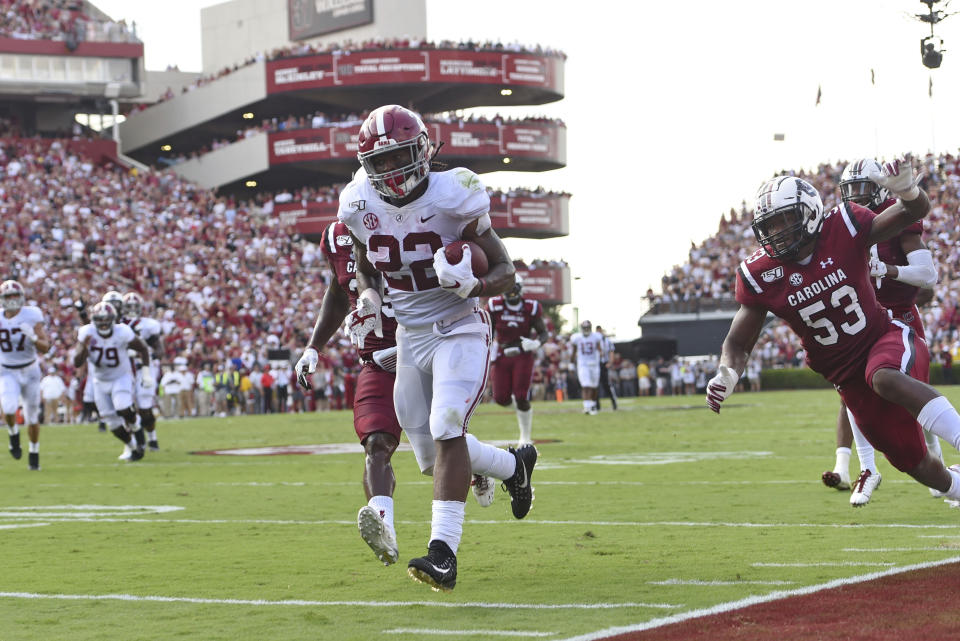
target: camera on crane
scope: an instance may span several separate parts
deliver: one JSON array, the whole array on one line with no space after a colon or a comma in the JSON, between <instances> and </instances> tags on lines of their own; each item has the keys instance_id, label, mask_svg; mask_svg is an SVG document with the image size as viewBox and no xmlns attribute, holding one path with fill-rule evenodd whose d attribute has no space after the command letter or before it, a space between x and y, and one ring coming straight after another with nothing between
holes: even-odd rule
<instances>
[{"instance_id":1,"label":"camera on crane","mask_svg":"<svg viewBox=\"0 0 960 641\"><path fill-rule=\"evenodd\" d=\"M943 44L943 40L932 35L921 39L921 48L922 62L925 67L932 69L939 68L942 62L944 50L942 48ZM937 43L934 41L939 41L939 50Z\"/></svg>"}]
</instances>

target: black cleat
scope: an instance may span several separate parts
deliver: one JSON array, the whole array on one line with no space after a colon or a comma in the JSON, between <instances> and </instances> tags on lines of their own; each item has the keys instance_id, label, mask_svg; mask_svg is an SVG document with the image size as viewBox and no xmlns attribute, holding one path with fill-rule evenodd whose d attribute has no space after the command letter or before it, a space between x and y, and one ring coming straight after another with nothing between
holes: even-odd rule
<instances>
[{"instance_id":1,"label":"black cleat","mask_svg":"<svg viewBox=\"0 0 960 641\"><path fill-rule=\"evenodd\" d=\"M138 447L135 449L131 448L131 453L129 461L133 462L138 461L144 458L145 452L143 447Z\"/></svg>"},{"instance_id":2,"label":"black cleat","mask_svg":"<svg viewBox=\"0 0 960 641\"><path fill-rule=\"evenodd\" d=\"M21 459L22 456L22 452L20 444L20 434L18 433L13 435L9 435L9 447L10 453L13 458L17 460Z\"/></svg>"},{"instance_id":3,"label":"black cleat","mask_svg":"<svg viewBox=\"0 0 960 641\"><path fill-rule=\"evenodd\" d=\"M502 483L503 487L511 495L511 506L513 514L518 520L524 518L530 510L533 498L533 488L531 484L532 472L537 460L538 453L534 445L524 445L517 449L511 447L507 450L516 456L516 470L513 476Z\"/></svg>"},{"instance_id":4,"label":"black cleat","mask_svg":"<svg viewBox=\"0 0 960 641\"><path fill-rule=\"evenodd\" d=\"M105 423L101 421L101 422L98 423L98 431L101 432L106 432L107 430Z\"/></svg>"},{"instance_id":5,"label":"black cleat","mask_svg":"<svg viewBox=\"0 0 960 641\"><path fill-rule=\"evenodd\" d=\"M408 575L415 580L426 584L436 591L452 591L456 584L457 566L456 556L445 542L438 540L431 540L428 546L428 552L426 556L413 559L408 563Z\"/></svg>"},{"instance_id":6,"label":"black cleat","mask_svg":"<svg viewBox=\"0 0 960 641\"><path fill-rule=\"evenodd\" d=\"M40 471L39 458L39 452L29 452L28 455L28 469L32 471Z\"/></svg>"},{"instance_id":7,"label":"black cleat","mask_svg":"<svg viewBox=\"0 0 960 641\"><path fill-rule=\"evenodd\" d=\"M149 451L154 452L160 451L159 450L158 440L153 440L148 442L148 447Z\"/></svg>"}]
</instances>

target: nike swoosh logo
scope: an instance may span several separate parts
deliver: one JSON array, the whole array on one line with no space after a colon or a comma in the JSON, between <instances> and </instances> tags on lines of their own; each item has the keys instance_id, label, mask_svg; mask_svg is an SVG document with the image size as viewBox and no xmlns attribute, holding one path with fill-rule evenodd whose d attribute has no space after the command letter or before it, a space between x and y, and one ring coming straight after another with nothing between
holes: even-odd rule
<instances>
[{"instance_id":1,"label":"nike swoosh logo","mask_svg":"<svg viewBox=\"0 0 960 641\"><path fill-rule=\"evenodd\" d=\"M526 471L525 466L522 462L519 463L522 473L523 471L523 482L519 484L519 488L526 488L528 485L528 479Z\"/></svg>"},{"instance_id":2,"label":"nike swoosh logo","mask_svg":"<svg viewBox=\"0 0 960 641\"><path fill-rule=\"evenodd\" d=\"M438 214L433 214L433 215L425 217L422 216L420 220L421 223L424 223L428 221L437 215Z\"/></svg>"},{"instance_id":3,"label":"nike swoosh logo","mask_svg":"<svg viewBox=\"0 0 960 641\"><path fill-rule=\"evenodd\" d=\"M454 285L448 286L444 286L444 288L449 289L459 289L461 285L459 281L455 281Z\"/></svg>"},{"instance_id":4,"label":"nike swoosh logo","mask_svg":"<svg viewBox=\"0 0 960 641\"><path fill-rule=\"evenodd\" d=\"M438 573L442 575L449 573L452 568L442 569L432 563L429 563L430 566L432 566L434 570Z\"/></svg>"}]
</instances>

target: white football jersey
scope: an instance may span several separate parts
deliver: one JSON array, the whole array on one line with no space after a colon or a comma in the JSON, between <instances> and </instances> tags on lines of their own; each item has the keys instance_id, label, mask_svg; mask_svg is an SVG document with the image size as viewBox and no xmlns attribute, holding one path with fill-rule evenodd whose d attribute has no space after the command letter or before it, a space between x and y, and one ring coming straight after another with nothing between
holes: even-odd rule
<instances>
[{"instance_id":1,"label":"white football jersey","mask_svg":"<svg viewBox=\"0 0 960 641\"><path fill-rule=\"evenodd\" d=\"M150 317L144 317L124 321L145 344L152 337L161 335L162 328L160 322ZM139 363L140 360L138 354L133 350L129 350L129 355Z\"/></svg>"},{"instance_id":2,"label":"white football jersey","mask_svg":"<svg viewBox=\"0 0 960 641\"><path fill-rule=\"evenodd\" d=\"M37 306L23 306L14 317L7 317L5 312L0 311L0 364L7 366L26 365L37 359L36 346L22 332L20 326L25 323L32 327L44 323L44 315Z\"/></svg>"},{"instance_id":3,"label":"white football jersey","mask_svg":"<svg viewBox=\"0 0 960 641\"><path fill-rule=\"evenodd\" d=\"M128 326L124 324L115 324L111 335L105 338L99 335L94 325L90 323L81 327L78 331L78 341L82 341L88 336L92 337L88 346L88 362L92 368L92 372L95 380L104 381L112 381L125 374L133 374L130 358L127 353L128 344L136 338L134 331Z\"/></svg>"},{"instance_id":4,"label":"white football jersey","mask_svg":"<svg viewBox=\"0 0 960 641\"><path fill-rule=\"evenodd\" d=\"M461 238L464 228L473 221L479 219L477 233L481 234L490 228L489 197L477 175L464 167L447 171L430 173L426 192L413 202L399 208L383 200L370 184L365 173L360 171L341 193L338 217L366 247L368 260L385 275L385 281L398 324L409 327L423 327L440 320L467 314L477 305L477 299L462 299L456 294L440 287L433 265L433 255L439 249Z\"/></svg>"},{"instance_id":5,"label":"white football jersey","mask_svg":"<svg viewBox=\"0 0 960 641\"><path fill-rule=\"evenodd\" d=\"M587 365L599 365L601 358L601 352L603 348L604 337L598 332L593 332L589 335L585 335L581 332L577 332L571 337L571 341L575 347L577 355L577 362L578 366Z\"/></svg>"}]
</instances>

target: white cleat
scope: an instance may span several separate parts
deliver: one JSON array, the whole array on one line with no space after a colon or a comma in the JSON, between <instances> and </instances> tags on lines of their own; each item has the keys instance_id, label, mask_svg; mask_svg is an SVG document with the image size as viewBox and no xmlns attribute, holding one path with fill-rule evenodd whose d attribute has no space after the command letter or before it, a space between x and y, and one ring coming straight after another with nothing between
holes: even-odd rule
<instances>
[{"instance_id":1,"label":"white cleat","mask_svg":"<svg viewBox=\"0 0 960 641\"><path fill-rule=\"evenodd\" d=\"M357 519L359 531L363 539L375 553L378 559L386 565L394 564L398 559L399 554L395 536L391 529L383 520L380 514L373 507L365 506L359 510Z\"/></svg>"},{"instance_id":2,"label":"white cleat","mask_svg":"<svg viewBox=\"0 0 960 641\"><path fill-rule=\"evenodd\" d=\"M132 455L132 451L129 445L125 445L122 453L117 458L122 461L129 461Z\"/></svg>"},{"instance_id":3,"label":"white cleat","mask_svg":"<svg viewBox=\"0 0 960 641\"><path fill-rule=\"evenodd\" d=\"M471 484L473 489L473 493L478 503L482 507L487 507L491 505L495 497L495 486L493 478L481 475L474 475Z\"/></svg>"},{"instance_id":4,"label":"white cleat","mask_svg":"<svg viewBox=\"0 0 960 641\"><path fill-rule=\"evenodd\" d=\"M947 495L945 493L935 489L936 488L928 488L928 489L930 493L933 498L943 498Z\"/></svg>"},{"instance_id":5,"label":"white cleat","mask_svg":"<svg viewBox=\"0 0 960 641\"><path fill-rule=\"evenodd\" d=\"M868 470L863 470L853 486L850 502L853 507L860 507L866 504L870 501L873 491L878 487L882 479L879 472L875 474Z\"/></svg>"}]
</instances>

